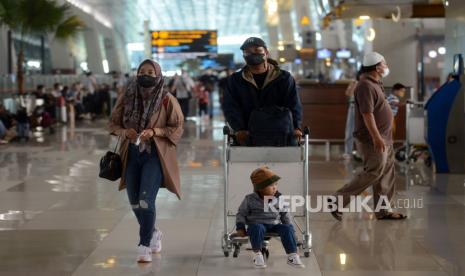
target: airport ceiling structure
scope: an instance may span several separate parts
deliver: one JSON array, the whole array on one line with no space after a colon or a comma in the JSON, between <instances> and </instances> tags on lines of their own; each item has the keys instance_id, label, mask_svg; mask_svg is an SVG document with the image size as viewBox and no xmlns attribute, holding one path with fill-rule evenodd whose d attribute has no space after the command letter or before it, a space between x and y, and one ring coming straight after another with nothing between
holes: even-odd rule
<instances>
[{"instance_id":1,"label":"airport ceiling structure","mask_svg":"<svg viewBox=\"0 0 465 276\"><path fill-rule=\"evenodd\" d=\"M123 36L126 42L135 42L143 40L144 21L149 20L149 30L218 30L218 35L220 38L239 36L246 34L264 34L266 26L264 21L263 8L264 0L82 0L78 1L68 1L78 3L92 9L101 17L109 23L119 34Z\"/></svg>"},{"instance_id":2,"label":"airport ceiling structure","mask_svg":"<svg viewBox=\"0 0 465 276\"><path fill-rule=\"evenodd\" d=\"M94 15L97 20L112 28L122 37L124 42L142 42L144 38L144 22L148 22L148 30L218 30L218 44L237 44L252 35L259 35L266 39L270 22L269 12L274 9L278 17L282 7L286 7L296 14L306 14L311 18L313 29L325 28L336 19L355 18L361 15L369 15L373 18L388 18L392 15L398 14L405 18L444 17L444 10L443 3L453 0L65 0ZM284 32L295 32L292 27L285 28ZM306 6L308 10L302 11L302 6ZM293 21L299 22L295 15Z\"/></svg>"}]
</instances>

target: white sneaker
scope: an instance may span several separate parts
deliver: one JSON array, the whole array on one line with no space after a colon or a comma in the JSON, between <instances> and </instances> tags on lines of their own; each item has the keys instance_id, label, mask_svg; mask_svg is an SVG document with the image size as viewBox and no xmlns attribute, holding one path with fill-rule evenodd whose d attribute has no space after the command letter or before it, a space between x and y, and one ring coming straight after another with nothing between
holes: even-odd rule
<instances>
[{"instance_id":1,"label":"white sneaker","mask_svg":"<svg viewBox=\"0 0 465 276\"><path fill-rule=\"evenodd\" d=\"M161 243L162 237L162 231L158 229L155 229L153 233L153 235L152 239L150 243L150 247L152 251L152 253L157 253L161 252L162 248L162 241Z\"/></svg>"},{"instance_id":2,"label":"white sneaker","mask_svg":"<svg viewBox=\"0 0 465 276\"><path fill-rule=\"evenodd\" d=\"M305 266L301 261L300 256L296 253L292 253L288 255L288 257L287 264L293 267L301 268L305 268Z\"/></svg>"},{"instance_id":3,"label":"white sneaker","mask_svg":"<svg viewBox=\"0 0 465 276\"><path fill-rule=\"evenodd\" d=\"M137 253L138 251L137 262L140 263L145 263L152 262L152 258L151 253L152 253L150 247L145 247L147 246L139 245L138 248Z\"/></svg>"},{"instance_id":4,"label":"white sneaker","mask_svg":"<svg viewBox=\"0 0 465 276\"><path fill-rule=\"evenodd\" d=\"M263 254L260 252L256 252L258 253L254 253L253 262L255 266L255 268L266 268L266 265Z\"/></svg>"}]
</instances>

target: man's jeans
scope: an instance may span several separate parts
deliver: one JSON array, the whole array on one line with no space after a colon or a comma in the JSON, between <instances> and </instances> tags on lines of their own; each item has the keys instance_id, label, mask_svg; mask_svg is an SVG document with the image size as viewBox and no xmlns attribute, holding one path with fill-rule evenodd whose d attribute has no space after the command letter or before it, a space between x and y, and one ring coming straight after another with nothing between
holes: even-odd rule
<instances>
[{"instance_id":1,"label":"man's jeans","mask_svg":"<svg viewBox=\"0 0 465 276\"><path fill-rule=\"evenodd\" d=\"M262 248L264 239L267 232L273 232L279 234L282 243L285 250L287 254L296 253L297 251L297 245L294 234L294 230L293 225L289 224L275 224L277 225L269 224L249 224L248 227L247 232L249 236L250 242L254 251L260 251Z\"/></svg>"},{"instance_id":2,"label":"man's jeans","mask_svg":"<svg viewBox=\"0 0 465 276\"><path fill-rule=\"evenodd\" d=\"M136 217L140 226L140 241L138 245L149 246L153 235L156 216L155 202L157 194L163 179L163 173L159 157L154 143L151 144L151 152L139 152L139 147L130 142L128 150L128 157L125 174L126 188L129 200Z\"/></svg>"}]
</instances>

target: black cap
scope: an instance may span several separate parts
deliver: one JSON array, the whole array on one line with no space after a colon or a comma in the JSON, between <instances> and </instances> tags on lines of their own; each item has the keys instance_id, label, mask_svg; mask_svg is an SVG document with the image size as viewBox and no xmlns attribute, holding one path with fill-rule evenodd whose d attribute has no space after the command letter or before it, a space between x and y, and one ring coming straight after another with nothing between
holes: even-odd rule
<instances>
[{"instance_id":1,"label":"black cap","mask_svg":"<svg viewBox=\"0 0 465 276\"><path fill-rule=\"evenodd\" d=\"M246 39L240 48L242 50L244 50L252 46L268 48L266 47L266 43L261 39L257 37L248 37L250 38Z\"/></svg>"}]
</instances>

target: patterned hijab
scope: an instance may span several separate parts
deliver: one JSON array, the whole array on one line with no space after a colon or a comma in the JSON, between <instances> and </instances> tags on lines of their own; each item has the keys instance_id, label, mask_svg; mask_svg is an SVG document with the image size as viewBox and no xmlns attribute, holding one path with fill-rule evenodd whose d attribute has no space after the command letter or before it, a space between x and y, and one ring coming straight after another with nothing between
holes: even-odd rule
<instances>
[{"instance_id":1,"label":"patterned hijab","mask_svg":"<svg viewBox=\"0 0 465 276\"><path fill-rule=\"evenodd\" d=\"M160 65L154 61L146 58L139 66L137 73L138 75L141 68L144 64L149 64L153 66L158 80L157 84L153 87L145 88L137 84L137 78L134 78L129 81L125 92L123 122L123 127L127 129L131 128L135 129L137 133L140 133L147 128L152 115L160 110L163 99L167 93L163 88L164 83ZM150 152L150 141L148 149ZM145 147L141 147L141 152Z\"/></svg>"}]
</instances>

